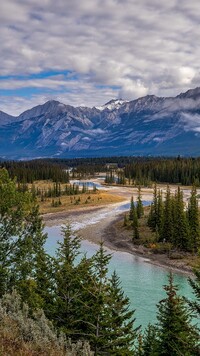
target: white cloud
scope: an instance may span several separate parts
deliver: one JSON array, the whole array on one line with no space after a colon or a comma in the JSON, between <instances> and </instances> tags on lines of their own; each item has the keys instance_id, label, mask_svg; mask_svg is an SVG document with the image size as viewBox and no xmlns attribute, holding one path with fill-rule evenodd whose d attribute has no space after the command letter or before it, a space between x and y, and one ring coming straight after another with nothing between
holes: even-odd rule
<instances>
[{"instance_id":1,"label":"white cloud","mask_svg":"<svg viewBox=\"0 0 200 356\"><path fill-rule=\"evenodd\" d=\"M121 96L125 99L133 99L140 96L154 93L161 96L172 96L199 84L200 74L199 62L200 54L200 48L198 44L200 8L198 0L186 1L170 0L166 2L158 0L126 0L122 1L114 0L56 0L56 6L54 0L8 0L0 2L0 54L1 58L0 71L1 75L8 76L29 75L46 71L59 71L70 70L76 72L78 77L75 83L77 88L81 87L78 98L77 91L69 93L69 98L73 103L78 101L87 105L99 105L111 99L110 95ZM67 77L60 77L55 78L20 80L15 78L11 80L1 80L0 87L8 90L28 87L44 89L41 97L46 97L48 89L56 92L48 95L56 96L61 88L69 92L73 86ZM0 101L0 109L10 109L10 96L6 102L6 95ZM40 97L31 94L28 107L41 102ZM97 93L96 85L108 88ZM19 97L16 91L13 99L16 103ZM111 88L118 87L118 93ZM25 106L26 100L22 98Z\"/></svg>"},{"instance_id":2,"label":"white cloud","mask_svg":"<svg viewBox=\"0 0 200 356\"><path fill-rule=\"evenodd\" d=\"M198 114L194 114L194 115L187 113L183 113L182 116L182 120L184 124L184 128L187 132L188 131L200 132L200 115Z\"/></svg>"},{"instance_id":3,"label":"white cloud","mask_svg":"<svg viewBox=\"0 0 200 356\"><path fill-rule=\"evenodd\" d=\"M129 100L131 100L136 97L140 97L144 96L148 93L148 89L149 88L145 87L144 83L140 80L133 81L129 79L125 79L123 80L122 81L122 85L121 89L119 93L119 97L121 98L125 98Z\"/></svg>"}]
</instances>

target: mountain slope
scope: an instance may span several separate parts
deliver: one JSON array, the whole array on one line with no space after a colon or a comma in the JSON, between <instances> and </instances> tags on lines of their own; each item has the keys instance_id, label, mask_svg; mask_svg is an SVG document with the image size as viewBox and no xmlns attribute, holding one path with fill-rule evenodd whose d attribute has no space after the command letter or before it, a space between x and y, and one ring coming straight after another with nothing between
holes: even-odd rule
<instances>
[{"instance_id":1,"label":"mountain slope","mask_svg":"<svg viewBox=\"0 0 200 356\"><path fill-rule=\"evenodd\" d=\"M11 159L54 156L61 157L76 157L110 155L196 155L200 155L200 88L190 90L175 97L167 98L150 95L132 101L112 100L103 106L90 108L84 107L75 107L52 100L26 111L17 117L12 117L0 111L0 156Z\"/></svg>"}]
</instances>

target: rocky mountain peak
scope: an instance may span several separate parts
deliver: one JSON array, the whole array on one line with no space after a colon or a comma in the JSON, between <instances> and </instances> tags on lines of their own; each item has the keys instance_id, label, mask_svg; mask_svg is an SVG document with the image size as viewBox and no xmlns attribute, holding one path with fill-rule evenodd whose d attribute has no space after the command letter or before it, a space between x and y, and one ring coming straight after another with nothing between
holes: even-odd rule
<instances>
[{"instance_id":1,"label":"rocky mountain peak","mask_svg":"<svg viewBox=\"0 0 200 356\"><path fill-rule=\"evenodd\" d=\"M9 124L10 123L15 121L16 119L17 118L11 115L8 115L8 114L2 111L0 111L0 126Z\"/></svg>"},{"instance_id":2,"label":"rocky mountain peak","mask_svg":"<svg viewBox=\"0 0 200 356\"><path fill-rule=\"evenodd\" d=\"M200 98L200 87L195 87L197 88L191 89L189 90L184 93L179 94L177 97L177 98L186 99L193 99L195 100Z\"/></svg>"},{"instance_id":3,"label":"rocky mountain peak","mask_svg":"<svg viewBox=\"0 0 200 356\"><path fill-rule=\"evenodd\" d=\"M14 118L0 111L0 156L14 159L22 157L32 158L40 156L53 157L71 157L121 155L176 155L181 154L200 155L200 88L194 88L175 97L166 98L149 95L129 102L121 99L112 99L103 106L95 108L75 107L52 100L24 112L18 117Z\"/></svg>"},{"instance_id":4,"label":"rocky mountain peak","mask_svg":"<svg viewBox=\"0 0 200 356\"><path fill-rule=\"evenodd\" d=\"M101 111L106 110L106 109L111 111L117 109L119 109L121 106L122 105L127 102L128 101L126 101L122 99L113 99L111 100L102 106L96 107L97 109Z\"/></svg>"}]
</instances>

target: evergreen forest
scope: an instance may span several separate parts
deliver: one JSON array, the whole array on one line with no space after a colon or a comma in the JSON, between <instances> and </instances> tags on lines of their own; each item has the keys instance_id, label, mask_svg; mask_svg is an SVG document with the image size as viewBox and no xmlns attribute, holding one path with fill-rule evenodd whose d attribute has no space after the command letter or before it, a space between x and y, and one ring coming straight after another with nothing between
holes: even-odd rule
<instances>
[{"instance_id":1,"label":"evergreen forest","mask_svg":"<svg viewBox=\"0 0 200 356\"><path fill-rule=\"evenodd\" d=\"M122 289L119 278L115 272L109 277L108 270L111 255L106 252L102 243L96 253L90 258L81 254L81 238L74 233L69 224L62 228L63 241L58 244L55 257L50 256L45 249L45 243L47 238L35 195L32 191L19 189L10 171L3 168L0 172L0 326L0 351L2 355L81 355L85 356L100 355L138 356L157 355L183 355L187 356L200 355L199 327L198 322L200 315L200 268L194 270L195 278L189 279L194 295L194 301L187 300L179 295L178 288L174 283L172 273L168 278L168 284L163 287L165 291L165 297L157 306L157 324L149 325L143 332L142 327L136 326L134 311L130 309L130 303ZM187 210L184 210L181 192L179 188L173 198L168 189L165 201L155 186L154 197L149 216L149 225L158 235L158 239L163 240L163 231L168 231L164 238L173 243L177 243L181 248L196 251L199 245L199 226L196 219L197 209L195 186L192 190ZM143 208L139 189L137 205L132 201L129 219L133 222L134 232L134 238L137 239L137 222L143 214Z\"/></svg>"},{"instance_id":2,"label":"evergreen forest","mask_svg":"<svg viewBox=\"0 0 200 356\"><path fill-rule=\"evenodd\" d=\"M191 157L145 157L123 156L119 157L84 158L83 158L66 159L64 158L58 159L54 158L50 159L40 159L28 161L1 161L0 164L2 168L6 168L12 178L17 177L18 182L25 183L31 183L36 180L45 179L51 179L55 182L68 182L69 178L69 174L68 170L71 169L73 178L81 178L90 176L100 172L107 172L107 183L114 183L112 172L118 173L117 184L134 184L147 186L155 182L174 184L191 185L200 186L200 157ZM112 165L114 165L115 169L111 169ZM109 182L109 177L111 178Z\"/></svg>"}]
</instances>

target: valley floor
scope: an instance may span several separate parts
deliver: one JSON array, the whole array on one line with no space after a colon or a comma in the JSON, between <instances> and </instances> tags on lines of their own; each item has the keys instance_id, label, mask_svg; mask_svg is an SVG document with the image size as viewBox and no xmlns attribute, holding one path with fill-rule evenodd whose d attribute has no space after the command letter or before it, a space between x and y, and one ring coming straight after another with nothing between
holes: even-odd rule
<instances>
[{"instance_id":1,"label":"valley floor","mask_svg":"<svg viewBox=\"0 0 200 356\"><path fill-rule=\"evenodd\" d=\"M58 226L69 222L78 225L76 229L82 238L96 244L103 240L104 246L112 250L117 250L139 255L145 257L146 262L182 273L192 273L192 268L190 263L193 257L182 259L171 259L165 254L155 254L150 251L150 249L140 245L134 245L130 239L130 235L122 226L123 213L118 208L125 204L129 204L131 196L137 197L137 189L132 187L119 187L106 187L107 190L114 195L119 197L123 197L124 201L100 207L95 206L79 207L74 208L73 210L47 214L43 216L45 224L48 226ZM142 199L146 201L152 201L153 189L149 188L142 189ZM186 202L190 194L190 189L183 186L184 199ZM166 186L162 185L162 190L165 191ZM173 186L171 187L172 191L177 187Z\"/></svg>"}]
</instances>

